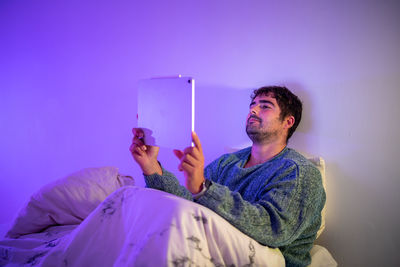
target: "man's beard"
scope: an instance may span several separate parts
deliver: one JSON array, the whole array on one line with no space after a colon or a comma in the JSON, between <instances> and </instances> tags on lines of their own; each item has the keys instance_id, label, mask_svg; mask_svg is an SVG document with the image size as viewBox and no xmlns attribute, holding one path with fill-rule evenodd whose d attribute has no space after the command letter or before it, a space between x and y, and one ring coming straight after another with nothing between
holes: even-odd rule
<instances>
[{"instance_id":1,"label":"man's beard","mask_svg":"<svg viewBox=\"0 0 400 267\"><path fill-rule=\"evenodd\" d=\"M248 120L246 126L246 132L249 138L251 139L253 143L258 144L268 143L271 140L279 134L275 131L272 132L265 129L263 129L263 123L261 119L255 116L250 116L249 119L253 118L257 120L258 120L258 126L256 121L250 124Z\"/></svg>"},{"instance_id":2,"label":"man's beard","mask_svg":"<svg viewBox=\"0 0 400 267\"><path fill-rule=\"evenodd\" d=\"M254 129L253 127L249 127L249 125L247 125L246 128L246 132L248 136L252 141L254 143L259 144L263 143L267 140L270 139L270 133L266 132L265 132L261 129Z\"/></svg>"}]
</instances>

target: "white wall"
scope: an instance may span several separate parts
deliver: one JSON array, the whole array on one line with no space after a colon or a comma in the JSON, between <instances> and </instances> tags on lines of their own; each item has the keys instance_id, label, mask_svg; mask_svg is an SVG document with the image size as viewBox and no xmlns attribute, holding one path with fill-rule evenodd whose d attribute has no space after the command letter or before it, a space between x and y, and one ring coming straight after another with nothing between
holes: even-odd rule
<instances>
[{"instance_id":1,"label":"white wall","mask_svg":"<svg viewBox=\"0 0 400 267\"><path fill-rule=\"evenodd\" d=\"M328 193L327 227L319 242L329 250L341 266L399 266L399 207L400 172L398 167L399 135L398 119L399 111L400 58L398 17L400 5L394 1L249 1L133 1L115 4L93 2L56 4L52 1L1 1L0 6L0 124L1 130L0 153L0 224L8 224L30 194L46 183L83 167L113 165L125 173L133 174L142 186L143 180L128 151L131 138L130 128L135 124L136 104L136 80L153 76L181 74L195 76L197 93L197 131L202 141L208 163L229 148L250 144L244 132L244 123L251 89L270 84L285 84L303 98L305 107L303 122L289 145L307 154L323 156L327 163ZM173 172L177 163L170 151L161 151L160 159Z\"/></svg>"}]
</instances>

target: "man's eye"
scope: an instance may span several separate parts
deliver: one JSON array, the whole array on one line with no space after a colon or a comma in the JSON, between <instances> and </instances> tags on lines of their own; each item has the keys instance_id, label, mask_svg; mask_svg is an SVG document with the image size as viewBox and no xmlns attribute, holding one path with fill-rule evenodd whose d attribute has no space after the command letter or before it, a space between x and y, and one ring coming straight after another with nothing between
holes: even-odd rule
<instances>
[{"instance_id":1,"label":"man's eye","mask_svg":"<svg viewBox=\"0 0 400 267\"><path fill-rule=\"evenodd\" d=\"M267 105L261 105L261 108L264 109L268 109L270 107Z\"/></svg>"}]
</instances>

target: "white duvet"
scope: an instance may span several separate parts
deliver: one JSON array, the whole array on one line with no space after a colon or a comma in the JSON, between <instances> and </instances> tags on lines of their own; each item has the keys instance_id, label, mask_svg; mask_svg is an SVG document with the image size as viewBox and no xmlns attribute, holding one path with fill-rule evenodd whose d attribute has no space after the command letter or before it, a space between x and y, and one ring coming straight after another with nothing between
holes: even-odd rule
<instances>
[{"instance_id":1,"label":"white duvet","mask_svg":"<svg viewBox=\"0 0 400 267\"><path fill-rule=\"evenodd\" d=\"M161 191L132 186L125 177L120 176L115 168L86 169L81 173L70 176L46 187L32 197L25 207L20 213L6 239L0 241L0 266L14 266L18 265L31 266L284 266L284 259L279 250L261 245L238 230L211 210L195 203Z\"/></svg>"}]
</instances>

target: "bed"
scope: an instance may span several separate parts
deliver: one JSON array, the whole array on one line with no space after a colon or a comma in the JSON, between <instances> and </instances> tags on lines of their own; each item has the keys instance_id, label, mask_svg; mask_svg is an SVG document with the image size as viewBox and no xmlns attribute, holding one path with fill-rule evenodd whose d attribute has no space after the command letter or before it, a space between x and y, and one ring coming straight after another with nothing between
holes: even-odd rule
<instances>
[{"instance_id":1,"label":"bed","mask_svg":"<svg viewBox=\"0 0 400 267\"><path fill-rule=\"evenodd\" d=\"M32 196L19 213L5 237L0 242L0 266L216 266L284 266L284 259L279 249L263 246L245 235L211 210L198 204L161 191L136 186L132 177L123 175L114 167L84 169L45 186ZM312 251L312 266L336 266L336 262L325 248L315 245Z\"/></svg>"}]
</instances>

